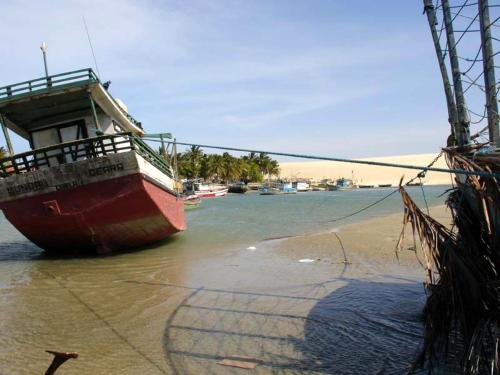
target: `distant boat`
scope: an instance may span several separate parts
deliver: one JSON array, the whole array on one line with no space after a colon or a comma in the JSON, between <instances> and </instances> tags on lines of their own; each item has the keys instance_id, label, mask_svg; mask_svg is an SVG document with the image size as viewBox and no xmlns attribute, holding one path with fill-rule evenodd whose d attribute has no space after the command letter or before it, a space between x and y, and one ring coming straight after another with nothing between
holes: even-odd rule
<instances>
[{"instance_id":1,"label":"distant boat","mask_svg":"<svg viewBox=\"0 0 500 375\"><path fill-rule=\"evenodd\" d=\"M320 186L312 186L312 191L323 191L328 190L324 187Z\"/></svg>"},{"instance_id":2,"label":"distant boat","mask_svg":"<svg viewBox=\"0 0 500 375\"><path fill-rule=\"evenodd\" d=\"M335 184L328 184L327 186L329 191L342 191L354 189L358 187L354 182L352 179L341 178L336 180Z\"/></svg>"},{"instance_id":3,"label":"distant boat","mask_svg":"<svg viewBox=\"0 0 500 375\"><path fill-rule=\"evenodd\" d=\"M392 187L392 184L379 184L378 187Z\"/></svg>"},{"instance_id":4,"label":"distant boat","mask_svg":"<svg viewBox=\"0 0 500 375\"><path fill-rule=\"evenodd\" d=\"M249 183L247 184L247 188L250 190L255 190L255 191L259 190L260 186L261 188L261 183L255 182L251 183Z\"/></svg>"},{"instance_id":5,"label":"distant boat","mask_svg":"<svg viewBox=\"0 0 500 375\"><path fill-rule=\"evenodd\" d=\"M372 185L359 185L359 188L364 189L370 188L374 188L376 186Z\"/></svg>"},{"instance_id":6,"label":"distant boat","mask_svg":"<svg viewBox=\"0 0 500 375\"><path fill-rule=\"evenodd\" d=\"M231 193L245 194L248 190L248 188L244 182L238 182L236 183L230 184L228 187L228 192Z\"/></svg>"},{"instance_id":7,"label":"distant boat","mask_svg":"<svg viewBox=\"0 0 500 375\"><path fill-rule=\"evenodd\" d=\"M424 184L421 182L417 182L413 183L408 183L407 186L421 186Z\"/></svg>"},{"instance_id":8,"label":"distant boat","mask_svg":"<svg viewBox=\"0 0 500 375\"><path fill-rule=\"evenodd\" d=\"M296 189L298 193L299 192L306 192L311 190L311 188L308 182L298 181L292 183L292 187Z\"/></svg>"},{"instance_id":9,"label":"distant boat","mask_svg":"<svg viewBox=\"0 0 500 375\"><path fill-rule=\"evenodd\" d=\"M201 198L212 198L225 196L228 192L228 188L222 185L212 184L206 184L199 182L189 181L184 184L184 191L186 195L190 195L194 194Z\"/></svg>"},{"instance_id":10,"label":"distant boat","mask_svg":"<svg viewBox=\"0 0 500 375\"><path fill-rule=\"evenodd\" d=\"M264 184L259 190L259 194L262 195L271 195L292 194L297 194L297 189L293 188L291 183L267 183L269 184Z\"/></svg>"},{"instance_id":11,"label":"distant boat","mask_svg":"<svg viewBox=\"0 0 500 375\"><path fill-rule=\"evenodd\" d=\"M195 194L191 194L193 195L184 196L183 198L184 204L185 209L189 209L198 207L201 203L201 198Z\"/></svg>"}]
</instances>

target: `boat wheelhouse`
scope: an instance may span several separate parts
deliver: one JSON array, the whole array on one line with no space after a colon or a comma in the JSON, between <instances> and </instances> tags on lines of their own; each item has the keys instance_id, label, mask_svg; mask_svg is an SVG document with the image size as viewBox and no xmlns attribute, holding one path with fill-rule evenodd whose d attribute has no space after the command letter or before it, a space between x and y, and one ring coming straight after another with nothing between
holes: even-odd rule
<instances>
[{"instance_id":1,"label":"boat wheelhouse","mask_svg":"<svg viewBox=\"0 0 500 375\"><path fill-rule=\"evenodd\" d=\"M59 253L92 250L102 254L115 250L133 248L164 239L170 235L186 228L183 202L177 191L176 177L171 165L140 138L145 134L141 124L128 114L127 106L112 96L91 69L77 71L49 76L0 88L0 120L10 155L0 160L0 208L11 223L30 240L45 250ZM32 151L14 154L10 140L9 129L28 141Z\"/></svg>"}]
</instances>

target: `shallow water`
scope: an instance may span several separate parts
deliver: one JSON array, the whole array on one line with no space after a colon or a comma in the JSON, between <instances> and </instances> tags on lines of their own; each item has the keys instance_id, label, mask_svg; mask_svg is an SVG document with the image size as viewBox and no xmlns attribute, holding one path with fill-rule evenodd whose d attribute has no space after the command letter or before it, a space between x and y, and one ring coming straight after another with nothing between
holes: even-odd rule
<instances>
[{"instance_id":1,"label":"shallow water","mask_svg":"<svg viewBox=\"0 0 500 375\"><path fill-rule=\"evenodd\" d=\"M4 218L0 220L0 374L40 374L51 360L44 350L48 349L80 352L80 357L62 366L61 373L74 374L238 373L244 371L218 365L217 361L228 355L251 356L263 361L253 372L272 373L402 374L419 346L421 328L419 316L424 299L419 270L402 269L398 276L391 267L391 276L369 272L369 267L343 272L341 266L314 266L306 273L303 266L285 256L267 251L262 240L329 230L350 222L401 211L400 197L397 193L379 205L348 220L336 223L331 220L359 209L387 194L391 189L365 189L346 192L315 192L283 196L233 195L223 198L203 201L201 207L187 212L188 231L147 249L107 257L49 258L22 237ZM424 187L429 206L443 203L445 187ZM420 188L408 188L419 204L425 206ZM257 246L257 251L245 250L250 246Z\"/></svg>"}]
</instances>

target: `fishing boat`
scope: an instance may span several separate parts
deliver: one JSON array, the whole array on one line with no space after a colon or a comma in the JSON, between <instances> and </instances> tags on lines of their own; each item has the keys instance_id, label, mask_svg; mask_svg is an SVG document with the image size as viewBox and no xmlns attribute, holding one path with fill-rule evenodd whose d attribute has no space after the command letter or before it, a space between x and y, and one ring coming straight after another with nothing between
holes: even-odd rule
<instances>
[{"instance_id":1,"label":"fishing boat","mask_svg":"<svg viewBox=\"0 0 500 375\"><path fill-rule=\"evenodd\" d=\"M327 187L329 191L341 191L350 190L354 189L358 187L354 182L352 179L340 178L335 181L335 184L328 184Z\"/></svg>"},{"instance_id":2,"label":"fishing boat","mask_svg":"<svg viewBox=\"0 0 500 375\"><path fill-rule=\"evenodd\" d=\"M184 184L184 193L188 195L193 194L201 198L213 198L225 196L228 192L228 188L224 185L212 184L206 184L199 181L186 181Z\"/></svg>"},{"instance_id":3,"label":"fishing boat","mask_svg":"<svg viewBox=\"0 0 500 375\"><path fill-rule=\"evenodd\" d=\"M184 205L185 209L189 209L198 207L201 203L201 198L198 196L194 194L186 196L183 197Z\"/></svg>"},{"instance_id":4,"label":"fishing boat","mask_svg":"<svg viewBox=\"0 0 500 375\"><path fill-rule=\"evenodd\" d=\"M388 187L392 187L392 184L379 184L378 187L384 188Z\"/></svg>"},{"instance_id":5,"label":"fishing boat","mask_svg":"<svg viewBox=\"0 0 500 375\"><path fill-rule=\"evenodd\" d=\"M309 183L304 181L296 181L292 183L292 187L296 189L298 193L299 192L306 192L312 190Z\"/></svg>"},{"instance_id":6,"label":"fishing boat","mask_svg":"<svg viewBox=\"0 0 500 375\"><path fill-rule=\"evenodd\" d=\"M247 185L243 182L235 182L237 183L230 184L228 187L228 192L231 193L243 194L247 192L248 190L248 189Z\"/></svg>"},{"instance_id":7,"label":"fishing boat","mask_svg":"<svg viewBox=\"0 0 500 375\"><path fill-rule=\"evenodd\" d=\"M262 195L271 195L292 194L297 194L297 189L293 188L291 183L284 182L286 183L269 183L263 184L259 190L259 194Z\"/></svg>"},{"instance_id":8,"label":"fishing boat","mask_svg":"<svg viewBox=\"0 0 500 375\"><path fill-rule=\"evenodd\" d=\"M254 183L249 183L248 182L247 187L249 190L258 191L260 189L261 185L261 183L260 183L252 182Z\"/></svg>"},{"instance_id":9,"label":"fishing boat","mask_svg":"<svg viewBox=\"0 0 500 375\"><path fill-rule=\"evenodd\" d=\"M161 240L175 233L186 229L183 200L176 191L176 181L173 167L140 138L145 134L142 125L129 114L126 106L108 92L108 85L103 85L91 68L40 78L0 88L0 120L10 155L0 160L0 208L8 220L26 237L44 250L59 254L78 251L94 251L101 254L118 250L134 248ZM29 142L31 151L14 154L8 131L14 132Z\"/></svg>"}]
</instances>

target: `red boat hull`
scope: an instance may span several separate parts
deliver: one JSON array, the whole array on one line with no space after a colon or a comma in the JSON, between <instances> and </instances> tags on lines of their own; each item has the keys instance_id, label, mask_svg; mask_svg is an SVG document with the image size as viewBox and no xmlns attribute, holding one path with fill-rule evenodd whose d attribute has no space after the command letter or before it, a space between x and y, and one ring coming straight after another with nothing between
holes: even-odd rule
<instances>
[{"instance_id":1,"label":"red boat hull","mask_svg":"<svg viewBox=\"0 0 500 375\"><path fill-rule=\"evenodd\" d=\"M183 200L167 189L154 183L140 173L111 179L73 188L0 203L0 207L9 221L30 240L47 251L59 253L69 253L81 251L93 251L104 253L138 247L162 240L175 233L186 229Z\"/></svg>"}]
</instances>

